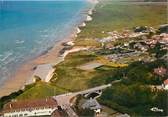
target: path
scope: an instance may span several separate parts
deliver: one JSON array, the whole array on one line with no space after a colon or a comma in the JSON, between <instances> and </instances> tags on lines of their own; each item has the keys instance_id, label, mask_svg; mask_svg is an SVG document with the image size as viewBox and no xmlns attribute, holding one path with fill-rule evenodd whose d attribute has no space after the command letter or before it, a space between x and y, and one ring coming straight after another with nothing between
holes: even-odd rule
<instances>
[{"instance_id":1,"label":"path","mask_svg":"<svg viewBox=\"0 0 168 117\"><path fill-rule=\"evenodd\" d=\"M57 100L58 105L60 105L62 109L66 110L66 111L68 115L68 116L73 117L78 117L76 113L75 113L71 107L72 105L71 100L78 95L82 95L95 92L102 90L106 88L111 87L111 84L106 84L108 85L104 85L93 88L86 90L73 93L69 93L56 96L53 96L54 99Z\"/></svg>"}]
</instances>

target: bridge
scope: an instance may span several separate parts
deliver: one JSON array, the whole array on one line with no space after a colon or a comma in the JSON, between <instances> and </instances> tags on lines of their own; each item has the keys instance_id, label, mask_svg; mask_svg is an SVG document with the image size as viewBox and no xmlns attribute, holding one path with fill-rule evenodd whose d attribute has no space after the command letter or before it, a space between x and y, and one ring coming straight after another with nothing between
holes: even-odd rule
<instances>
[{"instance_id":1,"label":"bridge","mask_svg":"<svg viewBox=\"0 0 168 117\"><path fill-rule=\"evenodd\" d=\"M92 88L87 90L76 92L76 94L81 94L82 95L95 92L105 89L112 86L110 85L112 84L106 84L108 85L104 85Z\"/></svg>"},{"instance_id":2,"label":"bridge","mask_svg":"<svg viewBox=\"0 0 168 117\"><path fill-rule=\"evenodd\" d=\"M84 95L94 93L100 92L100 91L109 87L111 87L111 84L106 84L108 85L104 85L92 88L82 91L71 93L72 92L56 96L53 96L54 99L57 100L58 105L61 106L62 109L66 110L67 114L71 117L78 117L71 107L72 105L72 104L71 100L77 96L80 95Z\"/></svg>"}]
</instances>

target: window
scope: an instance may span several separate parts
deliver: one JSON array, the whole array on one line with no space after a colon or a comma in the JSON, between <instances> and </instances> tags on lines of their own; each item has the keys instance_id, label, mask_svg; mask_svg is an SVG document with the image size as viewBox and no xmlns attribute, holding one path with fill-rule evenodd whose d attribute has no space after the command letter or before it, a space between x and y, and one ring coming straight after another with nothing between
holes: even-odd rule
<instances>
[{"instance_id":1,"label":"window","mask_svg":"<svg viewBox=\"0 0 168 117\"><path fill-rule=\"evenodd\" d=\"M27 114L24 114L24 117L25 117L29 114L25 113Z\"/></svg>"},{"instance_id":2,"label":"window","mask_svg":"<svg viewBox=\"0 0 168 117\"><path fill-rule=\"evenodd\" d=\"M23 114L19 114L19 117L23 117Z\"/></svg>"},{"instance_id":3,"label":"window","mask_svg":"<svg viewBox=\"0 0 168 117\"><path fill-rule=\"evenodd\" d=\"M12 115L12 117L18 117L18 115Z\"/></svg>"}]
</instances>

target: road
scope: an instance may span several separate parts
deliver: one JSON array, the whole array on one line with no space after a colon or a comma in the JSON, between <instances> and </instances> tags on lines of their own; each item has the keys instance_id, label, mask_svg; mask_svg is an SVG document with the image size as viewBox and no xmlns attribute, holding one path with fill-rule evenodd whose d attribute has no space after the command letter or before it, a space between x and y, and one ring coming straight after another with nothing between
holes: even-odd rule
<instances>
[{"instance_id":1,"label":"road","mask_svg":"<svg viewBox=\"0 0 168 117\"><path fill-rule=\"evenodd\" d=\"M76 113L75 113L71 107L72 106L71 102L71 98L72 99L78 95L82 95L90 93L96 92L100 90L102 90L106 88L111 87L111 84L106 84L108 85L104 85L93 88L91 88L87 90L77 92L73 93L69 93L56 96L53 96L53 97L57 102L60 107L61 105L61 108L65 110L67 113L69 117L78 117Z\"/></svg>"},{"instance_id":2,"label":"road","mask_svg":"<svg viewBox=\"0 0 168 117\"><path fill-rule=\"evenodd\" d=\"M94 92L105 89L106 88L111 87L111 84L106 84L108 85L104 85L93 88L87 90L76 92L77 95L81 94L82 95Z\"/></svg>"}]
</instances>

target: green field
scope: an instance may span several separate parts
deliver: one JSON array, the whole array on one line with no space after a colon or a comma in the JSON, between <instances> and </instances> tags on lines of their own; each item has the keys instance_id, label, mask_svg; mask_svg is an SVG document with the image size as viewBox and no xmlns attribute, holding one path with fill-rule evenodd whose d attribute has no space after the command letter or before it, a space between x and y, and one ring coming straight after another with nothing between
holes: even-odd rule
<instances>
[{"instance_id":1,"label":"green field","mask_svg":"<svg viewBox=\"0 0 168 117\"><path fill-rule=\"evenodd\" d=\"M138 3L136 4L121 2L117 2L113 0L108 0L104 2L104 0L100 4L96 6L96 10L94 14L93 15L93 21L89 22L85 28L83 28L81 33L80 33L78 38L94 38L106 36L106 33L102 33L102 31L107 32L115 30L127 29L128 27L129 29L135 26L148 26L157 27L161 24L163 24L167 23L167 12L166 14L167 8L166 3L161 5L146 4L140 5Z\"/></svg>"},{"instance_id":2,"label":"green field","mask_svg":"<svg viewBox=\"0 0 168 117\"><path fill-rule=\"evenodd\" d=\"M20 95L16 98L19 100L30 99L45 98L51 96L62 94L67 92L66 90L56 87L51 84L47 84L42 82L37 82L33 87L25 91Z\"/></svg>"},{"instance_id":3,"label":"green field","mask_svg":"<svg viewBox=\"0 0 168 117\"><path fill-rule=\"evenodd\" d=\"M68 55L65 59L65 61L55 66L56 68L55 73L50 83L46 84L47 83L40 82L36 83L35 86L32 87L27 90L16 98L19 99L27 99L42 98L50 96L56 95L67 92L73 92L77 91L82 90L96 86L106 83L106 79L110 77L109 75L111 75L113 69L114 68L110 66L104 67L100 69L99 68L92 71L82 70L78 68L79 66L84 64L90 62L94 61L98 59L98 57L95 53L86 51L82 51L80 52ZM109 68L108 70L105 68Z\"/></svg>"},{"instance_id":4,"label":"green field","mask_svg":"<svg viewBox=\"0 0 168 117\"><path fill-rule=\"evenodd\" d=\"M93 71L94 72L92 72L81 70L77 68L78 66L88 62L92 61L96 59L96 57L95 55L88 52L78 52L80 53L73 54L66 57L65 61L57 66L56 67L56 71L54 72L58 73L53 77L53 81L55 78L56 80L52 83L56 85L56 86L63 87L68 90L73 91L74 91L80 90L88 88L87 83L91 77L92 78L97 73Z\"/></svg>"},{"instance_id":5,"label":"green field","mask_svg":"<svg viewBox=\"0 0 168 117\"><path fill-rule=\"evenodd\" d=\"M102 80L103 81L104 78L108 77L108 76L111 71L101 71L97 69L96 69L92 71L82 70L78 68L79 66L89 62L93 61L97 59L97 57L95 54L88 52L78 52L80 53L75 53L68 56L63 63L62 63L57 66L56 67L56 71L57 75L53 77L53 81L55 78L56 80L52 82L54 84L59 87L62 87L70 91L77 91L86 89L100 84L100 83L96 84L94 81L93 85L91 81L93 79L101 78ZM104 83L102 81L102 84Z\"/></svg>"},{"instance_id":6,"label":"green field","mask_svg":"<svg viewBox=\"0 0 168 117\"><path fill-rule=\"evenodd\" d=\"M131 28L134 26L144 25L153 26L157 26L161 24L166 22L166 5L135 5L124 3L110 1L106 1L101 3L96 6L96 11L93 15L94 20L88 23L86 27L81 32L76 40L76 45L78 45L82 46L82 45L86 46L88 45L96 47L100 47L100 44L95 41L90 39L91 38L101 37L105 35L107 35L100 32L105 31L106 32L114 30L119 30L125 28ZM86 89L86 88L94 86L105 83L105 79L109 78L109 74L111 71L99 69L94 71L84 71L76 68L78 66L91 61L93 61L100 55L95 55L94 53L88 52L78 52L80 53L73 54L66 57L65 61L56 66L56 69L55 74L52 80L50 86L49 84L45 85L44 86L40 84L31 89L30 89L22 94L18 99L30 97L27 95L31 94L31 97L41 97L53 95L61 93L60 92L60 88L58 91L58 87L65 90L66 91L74 91ZM52 92L54 88L57 88L56 92ZM89 40L84 40L84 39L88 39Z\"/></svg>"},{"instance_id":7,"label":"green field","mask_svg":"<svg viewBox=\"0 0 168 117\"><path fill-rule=\"evenodd\" d=\"M122 79L121 83L114 84L112 88L107 89L99 99L101 103L122 113L128 113L132 115L136 115L140 116L145 115L166 115L166 112L162 113L152 113L148 110L153 106L159 106L164 109L166 105L165 102L167 92L152 92L148 85L160 85L166 77L160 77L153 74L153 68L162 66L166 67L165 61L155 61L150 63L146 63L136 62L139 57L129 58L125 58L121 61L128 61L126 65L121 65L111 62L109 62L94 50L95 51L83 51L71 54L66 57L65 61L55 66L56 70L54 75L50 83L37 82L34 86L29 88L17 97L17 99L27 99L42 98L46 97L60 94L68 92L72 92L86 89L92 87L104 84L111 83L115 80ZM123 29L131 29L135 26L148 26L157 27L161 24L166 23L166 5L154 4L135 4L122 2L118 2L115 0L111 1L107 0L102 2L101 2L96 6L96 10L93 15L93 21L89 22L86 27L82 28L82 32L78 36L74 43L78 46L91 46L98 49L103 52L107 52L107 50L102 49L100 50L101 44L92 39L107 36L107 32L115 30L121 31ZM96 70L88 71L82 70L77 67L87 63L92 62L93 61L99 61L106 65L104 65L95 69ZM121 40L116 42L120 44L126 40ZM144 58L149 55L143 55Z\"/></svg>"}]
</instances>

